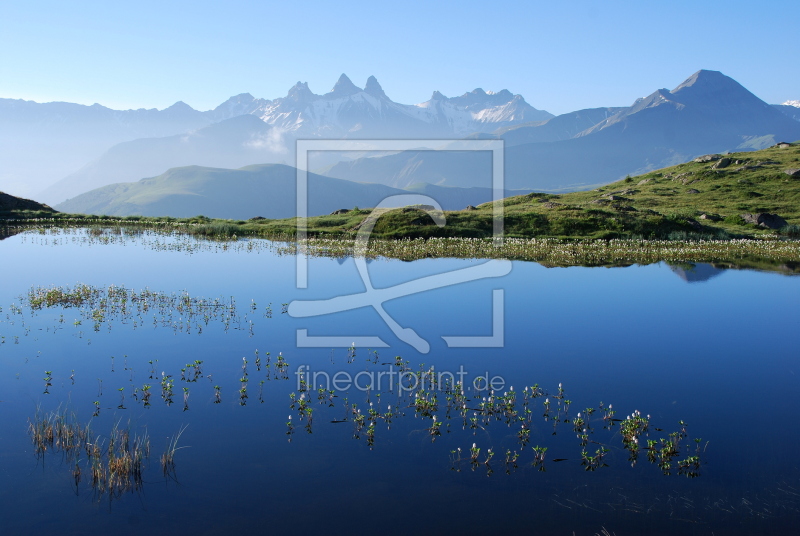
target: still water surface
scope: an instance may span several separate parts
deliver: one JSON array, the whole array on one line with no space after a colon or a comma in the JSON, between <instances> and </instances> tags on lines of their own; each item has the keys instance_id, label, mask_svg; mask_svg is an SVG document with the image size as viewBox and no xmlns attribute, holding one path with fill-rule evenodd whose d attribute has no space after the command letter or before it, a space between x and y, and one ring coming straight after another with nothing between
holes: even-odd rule
<instances>
[{"instance_id":1,"label":"still water surface","mask_svg":"<svg viewBox=\"0 0 800 536\"><path fill-rule=\"evenodd\" d=\"M514 262L509 275L430 291L386 302L386 313L432 344L425 355L399 340L372 308L366 308L313 318L291 318L281 305L365 291L352 259L311 258L308 289L295 288L295 258L278 254L263 241L231 248L157 236L99 241L77 232L45 235L25 233L0 241L0 453L0 515L3 533L229 534L238 531L413 532L595 534L604 528L617 534L794 534L800 517L800 470L797 457L799 392L800 278L752 271L674 268L664 264L618 268L548 268L535 263ZM432 441L430 419L418 415L397 392L337 391L333 407L319 403L313 392L313 432L308 434L289 396L298 391L297 368L330 373L387 370L396 357L440 371L465 371L468 387L476 376L498 377L503 392L536 384L553 395L561 382L572 404L569 416L604 401L623 418L638 409L668 434L684 419L690 439L702 438L700 477L665 475L643 455L632 468L618 432L597 429L587 450L607 444L606 467L587 472L580 462L581 447L571 425L542 420L543 399L533 399L530 443L520 445L518 424L498 420L471 430L458 415L445 419L445 394L439 394L441 434ZM38 407L44 412L67 407L102 436L117 422L151 438L152 451L141 490L112 498L94 493L87 477L76 487L69 466L57 452L37 458L26 428ZM33 287L73 286L79 283L104 288L113 285L236 302L236 317L229 321L147 315L104 319L97 328L75 308L32 311L21 298ZM369 263L370 278L378 288L486 262L448 259L412 261L377 260ZM492 335L492 290L504 289L502 348L448 348L441 336ZM357 348L351 358L346 348L297 348L297 329L315 336L380 337L389 348ZM371 446L344 409L344 398L367 413L370 403L399 408L390 428L380 419ZM167 440L186 425L176 457L176 478L164 478L158 460ZM451 451L461 448L464 458L473 444L496 453L490 464L453 463ZM175 378L175 402L168 406L158 393L161 372ZM197 382L181 382L181 367L202 359L203 377ZM544 473L531 466L536 445L548 447ZM247 357L248 398L243 406L239 397L243 357ZM275 359L280 351L289 365L286 380L275 379ZM136 399L145 383L154 386L150 408ZM520 453L516 469L504 463L506 450ZM471 409L486 395L467 389ZM287 436L289 414L294 416L294 433ZM269 377L263 359L268 351L272 361ZM214 385L220 386L221 403L214 403ZM51 371L52 385L45 391L45 371ZM256 349L262 357L262 370L255 368ZM185 411L182 387L191 389Z\"/></svg>"}]
</instances>

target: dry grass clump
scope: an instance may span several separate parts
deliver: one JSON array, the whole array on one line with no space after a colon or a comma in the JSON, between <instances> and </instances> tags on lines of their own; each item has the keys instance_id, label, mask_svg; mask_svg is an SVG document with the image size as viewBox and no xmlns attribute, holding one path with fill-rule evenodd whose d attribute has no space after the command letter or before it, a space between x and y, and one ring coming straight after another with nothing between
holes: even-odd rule
<instances>
[{"instance_id":1,"label":"dry grass clump","mask_svg":"<svg viewBox=\"0 0 800 536\"><path fill-rule=\"evenodd\" d=\"M60 409L46 414L38 411L33 419L29 421L29 432L37 456L42 457L49 451L60 454L73 466L72 473L76 486L80 484L83 472L82 465L87 467L91 476L91 488L101 496L107 494L111 497L119 497L125 492L139 490L143 484L143 473L146 461L150 454L150 443L148 435L131 434L129 427L122 428L115 423L106 441L92 434L89 424L81 425L73 413Z\"/></svg>"}]
</instances>

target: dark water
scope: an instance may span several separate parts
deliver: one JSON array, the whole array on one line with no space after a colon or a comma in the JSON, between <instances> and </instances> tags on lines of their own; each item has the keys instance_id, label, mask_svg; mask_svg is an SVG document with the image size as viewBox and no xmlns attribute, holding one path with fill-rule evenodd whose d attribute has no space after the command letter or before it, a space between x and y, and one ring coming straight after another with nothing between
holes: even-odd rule
<instances>
[{"instance_id":1,"label":"dark water","mask_svg":"<svg viewBox=\"0 0 800 536\"><path fill-rule=\"evenodd\" d=\"M794 534L800 517L800 474L797 453L798 365L800 278L768 273L657 265L622 268L547 268L534 263L515 262L509 275L424 292L385 303L387 313L430 343L430 352L422 355L397 338L373 309L366 308L314 318L293 318L281 312L282 304L364 292L353 259L310 259L308 289L295 289L295 260L262 246L226 248L167 239L88 241L79 234L57 236L22 234L0 241L0 336L0 517L3 534L156 533L226 534L297 531L407 533L412 532L594 534L604 529L616 534ZM542 420L542 399L532 400L531 442L522 448L518 440L519 423L496 422L464 431L460 415L445 421L444 394L439 395L441 435L431 442L431 420L417 415L397 393L337 392L333 407L319 403L313 391L313 433L307 433L288 395L298 391L297 367L329 372L387 371L395 356L442 371L466 370L468 386L478 374L502 378L501 392L538 384L552 395L561 381L572 404L570 414L610 402L621 418L636 410L652 415L653 437L676 430L679 419L687 422L689 438L703 438L700 477L666 476L643 455L632 468L618 432L597 427L592 439L608 446L607 466L590 473L580 465L580 446L571 426ZM26 429L38 406L43 412L67 407L102 436L117 422L150 435L152 450L142 489L113 498L95 493L86 477L76 488L68 465L57 452L37 458ZM34 313L19 299L33 287L76 285L115 285L236 302L237 318L229 323L182 318L107 318L97 328L76 309L51 308ZM441 259L407 262L379 260L368 264L374 286L383 287L484 262ZM504 289L504 346L495 348L448 348L441 336L492 335L492 292ZM352 415L345 423L344 397L367 413L367 397L378 407L397 404L405 416L377 424L372 449L363 429L355 440ZM351 360L346 348L297 348L297 329L314 336L381 337L390 347L378 349L377 364L366 348L357 348ZM188 424L175 457L176 478L163 478L158 459L169 437ZM468 451L473 444L496 453L489 466L451 463L451 450ZM286 356L288 380L271 379L255 365L255 350L270 353L273 377L276 354ZM161 371L175 378L175 404L166 405L158 392ZM180 381L181 367L202 359L204 377L192 383ZM243 357L248 358L248 398L245 406L238 401ZM548 446L545 473L531 466L535 445ZM146 383L154 386L150 408L132 395ZM505 451L520 452L517 468L506 473ZM296 424L290 442L286 433L289 414ZM45 371L52 371L52 385L45 395ZM222 403L214 404L214 386L219 384ZM185 412L182 387L191 389ZM118 409L122 387L125 409ZM157 377L150 380L152 359Z\"/></svg>"}]
</instances>

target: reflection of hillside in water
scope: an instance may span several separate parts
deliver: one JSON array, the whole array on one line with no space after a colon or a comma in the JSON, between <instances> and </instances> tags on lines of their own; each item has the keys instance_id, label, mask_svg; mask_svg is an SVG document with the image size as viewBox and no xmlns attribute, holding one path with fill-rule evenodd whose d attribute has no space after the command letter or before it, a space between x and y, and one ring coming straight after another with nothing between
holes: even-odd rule
<instances>
[{"instance_id":1,"label":"reflection of hillside in water","mask_svg":"<svg viewBox=\"0 0 800 536\"><path fill-rule=\"evenodd\" d=\"M2 240L21 233L25 229L18 228L0 227L0 240Z\"/></svg>"},{"instance_id":2,"label":"reflection of hillside in water","mask_svg":"<svg viewBox=\"0 0 800 536\"><path fill-rule=\"evenodd\" d=\"M350 259L352 257L346 256L336 256L338 257L333 257L339 265L342 265ZM366 261L367 264L370 264L375 260L371 258L367 258Z\"/></svg>"},{"instance_id":3,"label":"reflection of hillside in water","mask_svg":"<svg viewBox=\"0 0 800 536\"><path fill-rule=\"evenodd\" d=\"M723 273L726 269L716 267L710 264L700 263L696 264L688 263L677 265L669 265L672 272L685 281L690 283L706 281L718 276Z\"/></svg>"},{"instance_id":4,"label":"reflection of hillside in water","mask_svg":"<svg viewBox=\"0 0 800 536\"><path fill-rule=\"evenodd\" d=\"M800 275L800 262L788 262L780 264L770 265L752 265L743 261L741 264L728 263L724 264L694 263L668 264L673 273L688 283L693 283L707 281L722 274L728 270L746 270L776 272L785 275Z\"/></svg>"}]
</instances>

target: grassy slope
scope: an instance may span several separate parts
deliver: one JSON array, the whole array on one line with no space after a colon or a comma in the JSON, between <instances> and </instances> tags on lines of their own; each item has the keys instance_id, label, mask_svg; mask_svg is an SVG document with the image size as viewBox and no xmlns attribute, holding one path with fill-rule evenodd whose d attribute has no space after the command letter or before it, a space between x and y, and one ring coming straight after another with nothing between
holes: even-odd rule
<instances>
[{"instance_id":1,"label":"grassy slope","mask_svg":"<svg viewBox=\"0 0 800 536\"><path fill-rule=\"evenodd\" d=\"M710 236L774 234L774 232L743 223L740 214L766 212L781 215L789 224L800 225L800 179L786 174L784 170L800 168L800 143L788 148L775 148L727 155L733 162L726 169L712 169L715 162L682 164L613 183L594 190L562 194L532 194L505 198L505 236L525 237L615 238L620 237L665 238L683 233ZM395 211L383 216L375 227L374 236L388 238L440 236L486 237L492 234L492 205L488 203L473 211L446 212L447 226L438 229L426 215L414 210ZM369 212L364 210L346 215L311 218L308 225L310 234L351 234ZM294 220L264 221L263 227L291 233ZM701 218L702 214L719 217L719 222Z\"/></svg>"}]
</instances>

